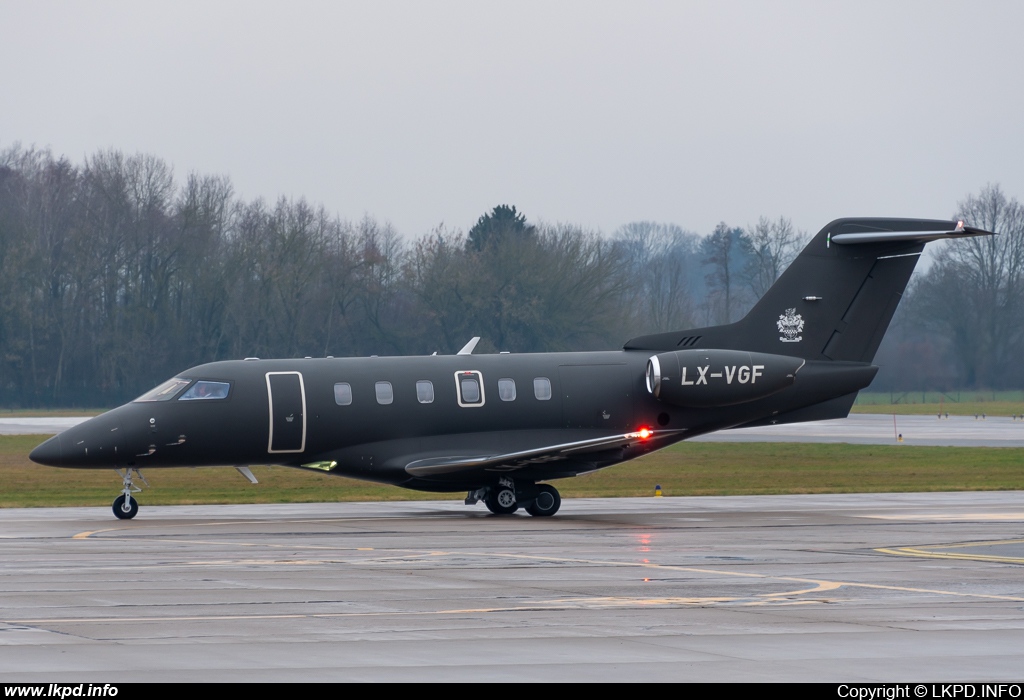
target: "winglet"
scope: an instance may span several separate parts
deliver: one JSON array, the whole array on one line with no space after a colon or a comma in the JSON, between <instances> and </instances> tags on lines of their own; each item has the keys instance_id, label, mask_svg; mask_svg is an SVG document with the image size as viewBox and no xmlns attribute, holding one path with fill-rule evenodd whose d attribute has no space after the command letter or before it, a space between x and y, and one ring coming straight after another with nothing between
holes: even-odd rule
<instances>
[{"instance_id":1,"label":"winglet","mask_svg":"<svg viewBox=\"0 0 1024 700\"><path fill-rule=\"evenodd\" d=\"M479 337L474 337L459 351L458 351L457 355L471 355L481 338Z\"/></svg>"}]
</instances>

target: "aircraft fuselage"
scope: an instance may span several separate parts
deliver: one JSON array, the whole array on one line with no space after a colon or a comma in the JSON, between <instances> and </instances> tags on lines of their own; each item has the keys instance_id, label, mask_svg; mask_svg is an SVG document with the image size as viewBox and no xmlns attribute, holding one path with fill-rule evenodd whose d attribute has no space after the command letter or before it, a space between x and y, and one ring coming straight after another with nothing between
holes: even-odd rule
<instances>
[{"instance_id":1,"label":"aircraft fuselage","mask_svg":"<svg viewBox=\"0 0 1024 700\"><path fill-rule=\"evenodd\" d=\"M769 397L726 408L674 406L654 396L645 384L650 351L610 351L606 352L224 361L201 365L179 374L181 379L228 384L228 396L212 400L134 401L56 436L48 454L42 445L32 458L58 466L88 468L130 467L137 468L269 464L318 469L341 475L428 490L447 491L481 487L488 478L476 472L412 476L406 469L410 461L485 454L509 454L649 428L653 437L567 459L519 466L517 475L548 479L569 476L621 462L687 437L785 413L799 407L857 391L875 372L858 371L854 386L842 380L823 395L821 382L798 383ZM763 364L713 363L713 359L681 376L680 389L699 382L713 391L766 380ZM462 380L469 378L482 387L479 396L466 396ZM834 362L823 368L835 372Z\"/></svg>"}]
</instances>

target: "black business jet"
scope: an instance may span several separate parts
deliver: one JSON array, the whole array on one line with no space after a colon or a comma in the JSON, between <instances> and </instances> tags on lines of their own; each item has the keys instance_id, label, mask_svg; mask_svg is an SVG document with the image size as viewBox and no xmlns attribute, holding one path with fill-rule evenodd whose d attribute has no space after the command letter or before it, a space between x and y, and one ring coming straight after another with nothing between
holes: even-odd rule
<instances>
[{"instance_id":1,"label":"black business jet","mask_svg":"<svg viewBox=\"0 0 1024 700\"><path fill-rule=\"evenodd\" d=\"M69 429L34 448L29 458L38 463L57 467L117 469L124 488L112 505L118 519L135 517L140 468L234 466L254 482L248 464L282 465L434 492L468 491L467 506L483 501L494 514L511 514L521 507L534 516L553 516L561 506L559 492L548 481L592 472L702 434L724 429L846 417L859 390L868 386L879 369L871 363L926 242L991 233L956 222L916 219L847 218L834 221L821 230L746 316L732 324L644 336L629 340L621 351L474 355L475 338L455 356L227 360L193 367L125 405Z\"/></svg>"}]
</instances>

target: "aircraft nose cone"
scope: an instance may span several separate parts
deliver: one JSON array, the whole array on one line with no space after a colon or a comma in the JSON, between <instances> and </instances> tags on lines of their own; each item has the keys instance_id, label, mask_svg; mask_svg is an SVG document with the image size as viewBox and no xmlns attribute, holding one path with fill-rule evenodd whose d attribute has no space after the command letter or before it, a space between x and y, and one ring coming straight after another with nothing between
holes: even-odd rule
<instances>
[{"instance_id":1,"label":"aircraft nose cone","mask_svg":"<svg viewBox=\"0 0 1024 700\"><path fill-rule=\"evenodd\" d=\"M62 466L63 461L60 440L60 435L49 438L30 452L29 458L33 461L40 464L50 466Z\"/></svg>"}]
</instances>

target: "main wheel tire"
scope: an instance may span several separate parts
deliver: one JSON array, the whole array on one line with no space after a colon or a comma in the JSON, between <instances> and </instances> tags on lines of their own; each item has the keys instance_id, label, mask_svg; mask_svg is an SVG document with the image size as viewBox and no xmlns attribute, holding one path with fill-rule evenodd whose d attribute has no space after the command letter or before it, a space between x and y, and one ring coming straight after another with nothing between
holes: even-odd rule
<instances>
[{"instance_id":1,"label":"main wheel tire","mask_svg":"<svg viewBox=\"0 0 1024 700\"><path fill-rule=\"evenodd\" d=\"M129 520L133 518L137 515L139 508L137 501L133 497L122 494L114 500L112 507L113 514L119 519L125 520ZM127 509L125 506L127 497Z\"/></svg>"},{"instance_id":2,"label":"main wheel tire","mask_svg":"<svg viewBox=\"0 0 1024 700\"><path fill-rule=\"evenodd\" d=\"M538 491L536 498L533 501L526 509L530 515L538 517L548 517L554 515L559 510L561 501L560 495L554 487L547 484L542 484L537 487Z\"/></svg>"},{"instance_id":3,"label":"main wheel tire","mask_svg":"<svg viewBox=\"0 0 1024 700\"><path fill-rule=\"evenodd\" d=\"M514 490L508 487L503 486L492 490L485 499L485 504L490 511L497 515L508 515L516 512L518 508Z\"/></svg>"}]
</instances>

